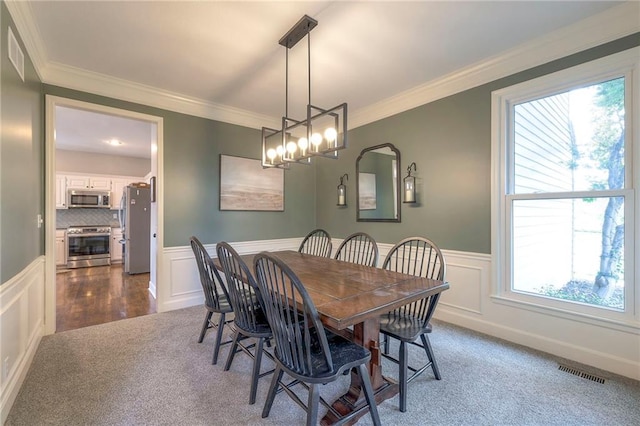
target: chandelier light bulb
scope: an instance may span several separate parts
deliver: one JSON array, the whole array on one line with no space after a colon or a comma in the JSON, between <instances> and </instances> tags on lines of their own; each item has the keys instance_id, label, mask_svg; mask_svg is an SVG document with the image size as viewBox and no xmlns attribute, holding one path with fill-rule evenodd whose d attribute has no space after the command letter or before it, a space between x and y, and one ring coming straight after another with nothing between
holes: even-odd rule
<instances>
[{"instance_id":1,"label":"chandelier light bulb","mask_svg":"<svg viewBox=\"0 0 640 426\"><path fill-rule=\"evenodd\" d=\"M267 153L266 154L269 159L273 165L273 160L275 159L277 154L275 149L271 148L267 151Z\"/></svg>"},{"instance_id":2,"label":"chandelier light bulb","mask_svg":"<svg viewBox=\"0 0 640 426\"><path fill-rule=\"evenodd\" d=\"M313 133L311 137L311 141L314 146L316 151L318 151L318 148L322 141L322 135L319 133Z\"/></svg>"},{"instance_id":3,"label":"chandelier light bulb","mask_svg":"<svg viewBox=\"0 0 640 426\"><path fill-rule=\"evenodd\" d=\"M293 158L293 155L297 149L297 145L295 142L291 141L289 142L288 142L286 147L290 158Z\"/></svg>"},{"instance_id":4,"label":"chandelier light bulb","mask_svg":"<svg viewBox=\"0 0 640 426\"><path fill-rule=\"evenodd\" d=\"M325 130L324 134L325 140L326 138L330 145L332 143L337 140L337 131L333 128L329 128Z\"/></svg>"},{"instance_id":5,"label":"chandelier light bulb","mask_svg":"<svg viewBox=\"0 0 640 426\"><path fill-rule=\"evenodd\" d=\"M285 150L282 145L278 145L276 149L276 152L278 156L282 157L284 155L285 151Z\"/></svg>"},{"instance_id":6,"label":"chandelier light bulb","mask_svg":"<svg viewBox=\"0 0 640 426\"><path fill-rule=\"evenodd\" d=\"M302 151L302 155L304 156L307 148L309 147L307 138L303 137L298 140L298 146L301 150Z\"/></svg>"}]
</instances>

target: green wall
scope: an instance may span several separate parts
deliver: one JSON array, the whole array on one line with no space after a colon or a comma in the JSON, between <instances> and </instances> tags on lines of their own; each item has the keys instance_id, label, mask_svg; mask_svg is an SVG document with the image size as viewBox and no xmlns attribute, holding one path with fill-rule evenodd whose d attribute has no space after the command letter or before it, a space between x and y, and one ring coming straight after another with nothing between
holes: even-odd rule
<instances>
[{"instance_id":1,"label":"green wall","mask_svg":"<svg viewBox=\"0 0 640 426\"><path fill-rule=\"evenodd\" d=\"M42 86L4 2L0 3L1 44L0 53L0 126L1 130L0 157L0 282L4 283L21 271L38 257L44 254L44 227L37 228L37 214L44 214L44 151L43 136L44 108L42 100ZM25 55L24 68L24 83L8 58L7 33L10 26Z\"/></svg>"},{"instance_id":2,"label":"green wall","mask_svg":"<svg viewBox=\"0 0 640 426\"><path fill-rule=\"evenodd\" d=\"M260 131L249 128L187 115L147 106L45 84L44 91L48 94L163 117L164 133L163 155L164 159L164 246L168 247L188 245L189 236L196 235L204 244L215 243L222 240L237 241L271 239L303 236L315 227L315 176L314 167L299 167L285 172L285 212L249 212L219 211L219 155L223 154L254 158L261 157Z\"/></svg>"},{"instance_id":3,"label":"green wall","mask_svg":"<svg viewBox=\"0 0 640 426\"><path fill-rule=\"evenodd\" d=\"M355 231L366 231L379 242L392 243L409 236L417 235L429 238L444 249L490 254L491 238L490 220L491 210L491 95L492 91L640 45L640 32L626 37L436 101L348 131L348 149L341 151L338 161L324 160L317 171L317 226L325 229L334 237L344 237ZM363 148L383 143L393 143L401 152L400 172L405 176L407 165L415 161L417 165L417 192L418 202L414 205L401 204L401 223L378 223L356 222L355 179L347 182L347 208L336 208L336 186L343 172L355 177L355 160Z\"/></svg>"}]
</instances>

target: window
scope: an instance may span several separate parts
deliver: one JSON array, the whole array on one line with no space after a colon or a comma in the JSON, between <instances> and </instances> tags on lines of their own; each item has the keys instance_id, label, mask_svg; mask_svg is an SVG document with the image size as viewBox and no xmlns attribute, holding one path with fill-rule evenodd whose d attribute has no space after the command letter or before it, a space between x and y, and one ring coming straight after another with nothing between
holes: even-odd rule
<instances>
[{"instance_id":1,"label":"window","mask_svg":"<svg viewBox=\"0 0 640 426\"><path fill-rule=\"evenodd\" d=\"M494 92L492 101L493 129L493 254L497 297L534 306L627 322L637 320L638 294L634 239L638 219L637 195L640 160L631 157L638 148L637 136L632 131L640 122L633 124L633 87L638 87L639 48L627 51Z\"/></svg>"}]
</instances>

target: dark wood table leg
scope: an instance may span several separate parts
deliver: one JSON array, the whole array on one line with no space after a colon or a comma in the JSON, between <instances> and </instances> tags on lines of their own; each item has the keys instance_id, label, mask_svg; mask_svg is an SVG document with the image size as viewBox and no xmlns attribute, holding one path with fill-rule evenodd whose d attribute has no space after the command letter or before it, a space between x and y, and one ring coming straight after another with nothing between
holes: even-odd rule
<instances>
[{"instance_id":1,"label":"dark wood table leg","mask_svg":"<svg viewBox=\"0 0 640 426\"><path fill-rule=\"evenodd\" d=\"M378 318L374 318L365 321L354 326L353 341L367 348L371 353L371 359L369 363L369 373L375 395L376 402L379 404L383 401L396 395L399 391L397 383L391 382L383 377L379 341L379 332L380 324ZM351 383L348 392L337 399L331 406L341 415L345 416L366 404L359 377L355 371L351 371ZM321 425L328 425L336 423L338 419L330 410L321 421ZM366 410L347 424L353 424L357 422L358 418L366 414Z\"/></svg>"}]
</instances>

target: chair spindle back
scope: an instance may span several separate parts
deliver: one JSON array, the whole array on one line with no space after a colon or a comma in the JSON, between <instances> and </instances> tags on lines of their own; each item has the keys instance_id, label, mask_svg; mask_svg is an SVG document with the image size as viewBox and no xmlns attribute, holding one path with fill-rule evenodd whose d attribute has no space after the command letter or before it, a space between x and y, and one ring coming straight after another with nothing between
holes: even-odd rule
<instances>
[{"instance_id":1,"label":"chair spindle back","mask_svg":"<svg viewBox=\"0 0 640 426\"><path fill-rule=\"evenodd\" d=\"M257 330L260 322L257 317L257 308L261 307L262 301L258 287L254 278L245 262L241 258L239 254L227 242L221 242L217 244L217 251L218 259L223 269L226 280L231 303L234 313L234 321L238 327L251 332Z\"/></svg>"},{"instance_id":2,"label":"chair spindle back","mask_svg":"<svg viewBox=\"0 0 640 426\"><path fill-rule=\"evenodd\" d=\"M254 262L257 281L264 301L266 315L272 330L275 343L275 355L284 366L298 374L311 377L322 372L332 371L333 365L325 332L317 311L309 295L297 276L281 259L264 252L257 255ZM322 359L322 363L314 363L311 359ZM314 354L322 354L322 357L311 357L312 350Z\"/></svg>"},{"instance_id":3,"label":"chair spindle back","mask_svg":"<svg viewBox=\"0 0 640 426\"><path fill-rule=\"evenodd\" d=\"M366 233L358 232L349 236L341 243L336 252L335 259L357 264L376 267L378 258L378 248L374 239Z\"/></svg>"},{"instance_id":4,"label":"chair spindle back","mask_svg":"<svg viewBox=\"0 0 640 426\"><path fill-rule=\"evenodd\" d=\"M193 236L190 239L190 243L195 256L199 272L201 285L205 296L205 303L207 307L217 310L221 310L220 301L221 297L229 301L229 296L226 288L207 251L197 237Z\"/></svg>"},{"instance_id":5,"label":"chair spindle back","mask_svg":"<svg viewBox=\"0 0 640 426\"><path fill-rule=\"evenodd\" d=\"M411 237L400 241L388 253L383 264L383 269L443 281L445 280L446 264L441 251L435 244L426 238L418 237ZM411 315L420 319L426 327L432 317L441 293L434 295L403 306L391 312L389 316L401 316Z\"/></svg>"},{"instance_id":6,"label":"chair spindle back","mask_svg":"<svg viewBox=\"0 0 640 426\"><path fill-rule=\"evenodd\" d=\"M316 229L311 232L305 237L300 246L298 251L301 253L314 255L324 257L329 257L331 254L332 245L330 236L324 229Z\"/></svg>"}]
</instances>

